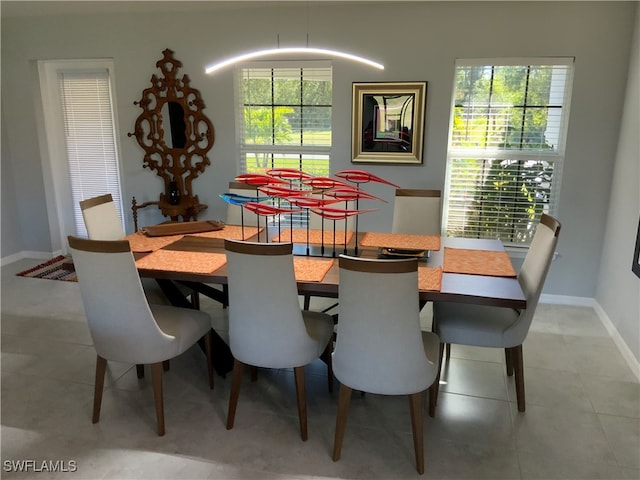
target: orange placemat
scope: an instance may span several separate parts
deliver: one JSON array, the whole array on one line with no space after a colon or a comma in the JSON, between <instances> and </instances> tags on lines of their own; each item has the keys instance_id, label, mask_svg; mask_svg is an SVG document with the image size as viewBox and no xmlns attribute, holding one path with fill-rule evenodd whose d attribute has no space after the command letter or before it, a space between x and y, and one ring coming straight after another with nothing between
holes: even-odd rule
<instances>
[{"instance_id":1,"label":"orange placemat","mask_svg":"<svg viewBox=\"0 0 640 480\"><path fill-rule=\"evenodd\" d=\"M301 244L307 244L307 229L293 229L293 242L291 239L291 229L282 229L280 234L273 237L272 241L277 242L289 242ZM314 244L321 245L323 242L323 232L324 234L324 245L333 245L334 239L334 230L327 230L323 231L319 229L309 229L309 244ZM344 231L335 231L335 245L345 245L345 236ZM347 245L351 240L353 236L353 231L347 231L346 240Z\"/></svg>"},{"instance_id":2,"label":"orange placemat","mask_svg":"<svg viewBox=\"0 0 640 480\"><path fill-rule=\"evenodd\" d=\"M496 251L465 249L445 247L444 252L443 271L447 273L457 273L493 276L515 277L516 273L513 267L510 257L506 251Z\"/></svg>"},{"instance_id":3,"label":"orange placemat","mask_svg":"<svg viewBox=\"0 0 640 480\"><path fill-rule=\"evenodd\" d=\"M296 280L301 281L321 282L330 268L334 265L334 259L318 259L303 257L294 257L294 268Z\"/></svg>"},{"instance_id":4,"label":"orange placemat","mask_svg":"<svg viewBox=\"0 0 640 480\"><path fill-rule=\"evenodd\" d=\"M129 242L132 252L152 252L160 249L182 238L184 235L174 235L158 237L148 237L140 231L125 237Z\"/></svg>"},{"instance_id":5,"label":"orange placemat","mask_svg":"<svg viewBox=\"0 0 640 480\"><path fill-rule=\"evenodd\" d=\"M170 250L157 250L136 261L136 264L139 269L160 270L179 272L207 274L213 272L226 264L226 255L222 253L191 252Z\"/></svg>"},{"instance_id":6,"label":"orange placemat","mask_svg":"<svg viewBox=\"0 0 640 480\"><path fill-rule=\"evenodd\" d=\"M243 227L235 225L225 225L222 230L198 233L194 234L194 236L198 236L210 238L214 238L236 240L243 240ZM260 231L264 230L264 226L259 228L254 226L244 226L244 239L247 240L254 236Z\"/></svg>"},{"instance_id":7,"label":"orange placemat","mask_svg":"<svg viewBox=\"0 0 640 480\"><path fill-rule=\"evenodd\" d=\"M398 249L415 250L421 250L438 251L441 247L441 237L437 235L400 234L396 233L389 233L367 232L364 236L360 244L364 247L382 247Z\"/></svg>"},{"instance_id":8,"label":"orange placemat","mask_svg":"<svg viewBox=\"0 0 640 480\"><path fill-rule=\"evenodd\" d=\"M442 278L442 267L429 267L419 266L418 271L418 281L420 290L439 291L441 290Z\"/></svg>"}]
</instances>

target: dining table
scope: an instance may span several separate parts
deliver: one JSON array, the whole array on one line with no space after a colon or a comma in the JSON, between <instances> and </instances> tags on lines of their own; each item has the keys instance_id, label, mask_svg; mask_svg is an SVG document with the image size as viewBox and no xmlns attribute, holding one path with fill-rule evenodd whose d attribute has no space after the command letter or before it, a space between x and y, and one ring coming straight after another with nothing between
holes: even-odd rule
<instances>
[{"instance_id":1,"label":"dining table","mask_svg":"<svg viewBox=\"0 0 640 480\"><path fill-rule=\"evenodd\" d=\"M294 244L294 263L299 294L320 297L339 298L339 272L338 259L341 254L354 255L364 258L418 258L420 304L430 301L458 302L520 309L526 308L526 300L509 256L501 240L422 235L406 235L381 232L363 232L326 236L326 232L310 232L304 229L285 230L272 228L226 225L216 231L148 237L142 231L128 236L140 276L155 278L174 304L187 305L174 283L181 283L226 305L227 270L224 243L226 238L237 240L290 242Z\"/></svg>"}]
</instances>

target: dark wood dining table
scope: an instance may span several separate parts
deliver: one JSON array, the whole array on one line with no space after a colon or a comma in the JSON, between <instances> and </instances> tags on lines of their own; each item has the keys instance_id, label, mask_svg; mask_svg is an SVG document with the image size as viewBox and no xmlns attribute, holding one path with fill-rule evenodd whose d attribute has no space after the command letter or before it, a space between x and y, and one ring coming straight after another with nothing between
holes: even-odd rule
<instances>
[{"instance_id":1,"label":"dark wood dining table","mask_svg":"<svg viewBox=\"0 0 640 480\"><path fill-rule=\"evenodd\" d=\"M431 301L441 301L467 303L522 309L526 307L526 299L516 276L504 276L442 272L440 291L432 290L419 290L420 303ZM188 271L177 271L170 269L151 269L139 268L139 272L142 277L156 278L167 289L164 293L175 294L176 290L172 291L170 283L177 281L226 304L227 269L224 265L210 273L199 273ZM426 259L420 259L429 267L438 267L443 265L445 247L485 251L504 251L504 246L500 240L442 237L440 250L431 251ZM309 281L297 280L299 294L321 297L338 298L339 282L339 271L337 257L331 267L321 281ZM208 238L195 235L186 235L181 238L163 247L164 250L168 250L187 253L191 252L224 253L224 240L220 238ZM378 249L359 246L357 251L359 256L375 259L379 254ZM355 237L347 246L347 253L354 253ZM335 253L336 257L343 252L340 247ZM359 243L364 234L360 233L357 237ZM137 259L146 253L135 253ZM220 285L220 289L211 286Z\"/></svg>"}]
</instances>

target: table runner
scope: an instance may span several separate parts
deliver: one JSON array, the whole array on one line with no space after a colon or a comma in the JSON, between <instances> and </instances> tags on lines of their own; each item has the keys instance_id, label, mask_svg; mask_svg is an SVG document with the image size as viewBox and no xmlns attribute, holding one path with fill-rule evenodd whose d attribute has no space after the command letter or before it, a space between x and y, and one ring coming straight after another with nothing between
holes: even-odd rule
<instances>
[{"instance_id":1,"label":"table runner","mask_svg":"<svg viewBox=\"0 0 640 480\"><path fill-rule=\"evenodd\" d=\"M280 235L276 234L271 241L278 242L290 242L298 244L307 244L307 229L293 229L293 242L291 239L291 228L281 230ZM321 245L322 243L324 232L324 246L332 246L334 241L334 230L326 230L323 232L321 229L309 229L309 244L317 245ZM345 243L345 235L344 231L335 231L335 244L343 246ZM353 236L353 231L347 231L346 243L348 244L351 240Z\"/></svg>"},{"instance_id":2,"label":"table runner","mask_svg":"<svg viewBox=\"0 0 640 480\"><path fill-rule=\"evenodd\" d=\"M444 252L443 271L447 273L456 273L492 276L515 277L516 273L513 267L510 257L506 251L477 250L445 247Z\"/></svg>"},{"instance_id":3,"label":"table runner","mask_svg":"<svg viewBox=\"0 0 640 480\"><path fill-rule=\"evenodd\" d=\"M441 247L441 237L437 235L400 234L396 233L389 233L367 232L364 236L360 244L362 247L382 247L398 249L413 250L421 250L438 251Z\"/></svg>"},{"instance_id":4,"label":"table runner","mask_svg":"<svg viewBox=\"0 0 640 480\"><path fill-rule=\"evenodd\" d=\"M191 252L168 250L157 250L136 261L136 265L139 269L158 270L165 270L178 272L208 274L212 273L227 263L225 254L220 253Z\"/></svg>"},{"instance_id":5,"label":"table runner","mask_svg":"<svg viewBox=\"0 0 640 480\"><path fill-rule=\"evenodd\" d=\"M442 267L431 267L419 266L418 271L418 281L420 290L437 291L439 292L441 289L442 277Z\"/></svg>"},{"instance_id":6,"label":"table runner","mask_svg":"<svg viewBox=\"0 0 640 480\"><path fill-rule=\"evenodd\" d=\"M297 256L293 258L294 264L295 278L299 281L321 282L330 268L334 265L334 259L317 259Z\"/></svg>"}]
</instances>

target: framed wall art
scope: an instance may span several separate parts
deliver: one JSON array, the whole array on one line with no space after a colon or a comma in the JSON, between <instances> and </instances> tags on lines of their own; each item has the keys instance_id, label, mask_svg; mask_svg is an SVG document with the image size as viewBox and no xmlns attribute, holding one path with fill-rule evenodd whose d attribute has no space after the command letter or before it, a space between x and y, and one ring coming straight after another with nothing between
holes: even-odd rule
<instances>
[{"instance_id":1,"label":"framed wall art","mask_svg":"<svg viewBox=\"0 0 640 480\"><path fill-rule=\"evenodd\" d=\"M386 83L352 83L352 163L423 164L423 146L426 100L427 82L390 82Z\"/></svg>"}]
</instances>

